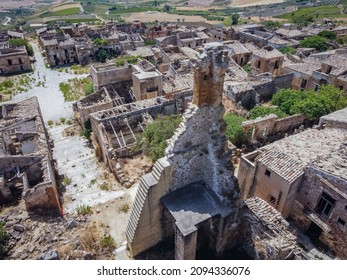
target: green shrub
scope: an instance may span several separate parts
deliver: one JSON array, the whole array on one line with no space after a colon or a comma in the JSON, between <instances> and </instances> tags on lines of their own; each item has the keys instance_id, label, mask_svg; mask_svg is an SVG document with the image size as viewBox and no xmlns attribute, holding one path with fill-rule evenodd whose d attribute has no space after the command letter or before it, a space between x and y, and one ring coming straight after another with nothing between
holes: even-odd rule
<instances>
[{"instance_id":1,"label":"green shrub","mask_svg":"<svg viewBox=\"0 0 347 280\"><path fill-rule=\"evenodd\" d=\"M47 123L49 126L52 126L54 122L52 120L48 120Z\"/></svg>"},{"instance_id":2,"label":"green shrub","mask_svg":"<svg viewBox=\"0 0 347 280\"><path fill-rule=\"evenodd\" d=\"M329 47L326 41L327 41L327 39L317 35L315 36L308 37L300 41L300 46L304 48L314 48L318 51L323 52L321 51L326 51L328 48Z\"/></svg>"},{"instance_id":3,"label":"green shrub","mask_svg":"<svg viewBox=\"0 0 347 280\"><path fill-rule=\"evenodd\" d=\"M292 47L284 47L282 48L277 49L282 53L285 54L294 54L296 53L296 49Z\"/></svg>"},{"instance_id":4,"label":"green shrub","mask_svg":"<svg viewBox=\"0 0 347 280\"><path fill-rule=\"evenodd\" d=\"M107 46L109 44L107 39L101 38L97 38L93 40L93 44L97 46Z\"/></svg>"},{"instance_id":5,"label":"green shrub","mask_svg":"<svg viewBox=\"0 0 347 280\"><path fill-rule=\"evenodd\" d=\"M167 147L167 140L172 137L176 129L179 125L181 121L181 116L175 115L169 116L160 116L153 122L147 125L143 135L143 139L138 139L137 145L142 149L144 153L150 157L153 162L160 158L164 156L165 152L165 148Z\"/></svg>"},{"instance_id":6,"label":"green shrub","mask_svg":"<svg viewBox=\"0 0 347 280\"><path fill-rule=\"evenodd\" d=\"M337 88L332 85L324 85L319 88L318 92L312 91L304 91L289 89L281 89L273 96L272 100L272 104L279 106L280 109L287 114L304 114L308 118L312 120L316 120L322 116L343 108L347 107L347 97L343 91Z\"/></svg>"},{"instance_id":7,"label":"green shrub","mask_svg":"<svg viewBox=\"0 0 347 280\"><path fill-rule=\"evenodd\" d=\"M116 248L116 244L114 238L112 237L113 236L107 235L103 237L102 237L100 241L100 243L101 247L106 249L113 250Z\"/></svg>"},{"instance_id":8,"label":"green shrub","mask_svg":"<svg viewBox=\"0 0 347 280\"><path fill-rule=\"evenodd\" d=\"M71 184L72 182L71 178L70 178L66 176L65 175L62 182L64 186L65 185L66 186Z\"/></svg>"},{"instance_id":9,"label":"green shrub","mask_svg":"<svg viewBox=\"0 0 347 280\"><path fill-rule=\"evenodd\" d=\"M84 87L84 89L85 95L89 95L93 93L94 92L94 88L93 83L92 81L88 81L88 82Z\"/></svg>"},{"instance_id":10,"label":"green shrub","mask_svg":"<svg viewBox=\"0 0 347 280\"><path fill-rule=\"evenodd\" d=\"M78 206L76 209L77 214L82 215L88 215L93 213L91 206L83 204L83 205Z\"/></svg>"},{"instance_id":11,"label":"green shrub","mask_svg":"<svg viewBox=\"0 0 347 280\"><path fill-rule=\"evenodd\" d=\"M268 115L273 114L277 115L278 118L283 118L288 116L288 115L278 108L267 107L261 106L257 106L253 108L253 109L249 111L249 115L250 119L255 119L259 117L263 117Z\"/></svg>"},{"instance_id":12,"label":"green shrub","mask_svg":"<svg viewBox=\"0 0 347 280\"><path fill-rule=\"evenodd\" d=\"M226 128L226 135L231 142L238 147L239 147L247 141L248 137L248 136L244 131L242 126L241 125L244 120L245 122L245 119L232 113L228 113L224 115L224 119L226 123L227 127Z\"/></svg>"},{"instance_id":13,"label":"green shrub","mask_svg":"<svg viewBox=\"0 0 347 280\"><path fill-rule=\"evenodd\" d=\"M331 32L333 31L326 30L324 30L320 32L319 31L318 36L325 38L329 40L336 40L336 36L335 33Z\"/></svg>"},{"instance_id":14,"label":"green shrub","mask_svg":"<svg viewBox=\"0 0 347 280\"><path fill-rule=\"evenodd\" d=\"M100 184L100 189L106 191L110 191L111 190L111 186L108 184L104 182L101 186Z\"/></svg>"},{"instance_id":15,"label":"green shrub","mask_svg":"<svg viewBox=\"0 0 347 280\"><path fill-rule=\"evenodd\" d=\"M92 178L89 184L92 185L96 184L97 180L94 178L93 180Z\"/></svg>"},{"instance_id":16,"label":"green shrub","mask_svg":"<svg viewBox=\"0 0 347 280\"><path fill-rule=\"evenodd\" d=\"M246 64L242 67L244 71L245 70L249 75L252 71L252 66L250 64Z\"/></svg>"}]
</instances>

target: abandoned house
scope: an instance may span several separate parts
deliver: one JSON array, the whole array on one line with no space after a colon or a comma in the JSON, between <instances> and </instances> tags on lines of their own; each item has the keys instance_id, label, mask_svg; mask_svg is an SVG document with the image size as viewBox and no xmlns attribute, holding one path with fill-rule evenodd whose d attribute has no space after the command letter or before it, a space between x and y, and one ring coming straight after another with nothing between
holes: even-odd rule
<instances>
[{"instance_id":1,"label":"abandoned house","mask_svg":"<svg viewBox=\"0 0 347 280\"><path fill-rule=\"evenodd\" d=\"M233 41L222 42L225 44L225 48L229 51L229 54L231 57L238 65L243 66L247 64L250 60L251 58L252 52L248 50L245 46L238 41L235 40Z\"/></svg>"},{"instance_id":2,"label":"abandoned house","mask_svg":"<svg viewBox=\"0 0 347 280\"><path fill-rule=\"evenodd\" d=\"M13 47L3 46L1 47L0 48L0 75L8 75L26 72L28 71L32 71L32 68L31 63L27 52L25 48L26 47Z\"/></svg>"},{"instance_id":3,"label":"abandoned house","mask_svg":"<svg viewBox=\"0 0 347 280\"><path fill-rule=\"evenodd\" d=\"M54 163L52 157L51 145L42 117L39 105L36 96L16 103L8 103L0 105L0 205L16 202L23 198L29 211L39 209L51 210L57 213L61 213L62 208L58 197Z\"/></svg>"},{"instance_id":4,"label":"abandoned house","mask_svg":"<svg viewBox=\"0 0 347 280\"><path fill-rule=\"evenodd\" d=\"M176 102L173 100L169 101L162 97L149 99L121 105L117 106L90 114L89 116L93 133L93 145L98 155L109 168L113 174L117 177L115 170L117 161L118 158L127 157L133 153L132 148L136 143L138 135L142 134L147 124L155 119L159 115L168 115L177 114L177 110Z\"/></svg>"},{"instance_id":5,"label":"abandoned house","mask_svg":"<svg viewBox=\"0 0 347 280\"><path fill-rule=\"evenodd\" d=\"M238 173L238 180L244 200L253 196L262 198L278 210L285 218L290 217L294 219L301 228L309 234L313 234L313 238L325 244L340 256L345 258L347 252L345 234L341 235L341 231L345 232L344 223L346 219L345 205L347 205L346 189L347 183L345 176L346 157L347 123L345 118L347 109L343 109L332 114L322 117L319 128L313 128L272 143L246 155L242 156Z\"/></svg>"},{"instance_id":6,"label":"abandoned house","mask_svg":"<svg viewBox=\"0 0 347 280\"><path fill-rule=\"evenodd\" d=\"M284 55L276 49L272 47L264 47L263 49L257 50L252 53L252 58L251 63L252 67L256 70L257 73L266 73L268 72L274 75L278 75L282 74L282 67L284 59Z\"/></svg>"}]
</instances>

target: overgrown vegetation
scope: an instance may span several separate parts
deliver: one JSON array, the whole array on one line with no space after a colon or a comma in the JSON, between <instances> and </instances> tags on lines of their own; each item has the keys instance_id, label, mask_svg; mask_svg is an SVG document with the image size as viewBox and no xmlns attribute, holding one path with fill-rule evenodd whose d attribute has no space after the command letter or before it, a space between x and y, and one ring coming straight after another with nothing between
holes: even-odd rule
<instances>
[{"instance_id":1,"label":"overgrown vegetation","mask_svg":"<svg viewBox=\"0 0 347 280\"><path fill-rule=\"evenodd\" d=\"M257 106L255 107L249 111L249 118L251 119L255 119L259 117L263 117L268 115L273 114L277 115L278 118L283 118L288 116L287 114L280 109L278 108L261 106Z\"/></svg>"},{"instance_id":2,"label":"overgrown vegetation","mask_svg":"<svg viewBox=\"0 0 347 280\"><path fill-rule=\"evenodd\" d=\"M33 48L32 47L29 43L27 39L23 39L17 38L19 39L10 39L9 41L9 45L12 46L25 46L26 49L29 56L33 56L34 54Z\"/></svg>"},{"instance_id":3,"label":"overgrown vegetation","mask_svg":"<svg viewBox=\"0 0 347 280\"><path fill-rule=\"evenodd\" d=\"M281 89L273 96L272 100L272 104L278 106L280 110L289 115L298 114L298 113L303 114L308 118L312 120L316 120L322 116L343 108L347 107L347 97L345 93L332 85L324 85L319 88L317 92L313 91L305 91L290 89Z\"/></svg>"},{"instance_id":4,"label":"overgrown vegetation","mask_svg":"<svg viewBox=\"0 0 347 280\"><path fill-rule=\"evenodd\" d=\"M267 21L263 21L262 24L264 24L266 28L270 30L274 30L280 28L282 25L282 23L277 21L265 20Z\"/></svg>"},{"instance_id":5,"label":"overgrown vegetation","mask_svg":"<svg viewBox=\"0 0 347 280\"><path fill-rule=\"evenodd\" d=\"M116 243L113 237L109 235L107 235L105 236L100 239L100 243L101 247L109 250L114 250L116 247Z\"/></svg>"},{"instance_id":6,"label":"overgrown vegetation","mask_svg":"<svg viewBox=\"0 0 347 280\"><path fill-rule=\"evenodd\" d=\"M143 151L146 155L150 157L153 162L160 158L164 156L167 145L167 140L172 137L176 129L179 125L181 121L181 116L177 115L172 115L168 116L160 116L154 121L146 126L145 130L142 136L138 138L135 148Z\"/></svg>"},{"instance_id":7,"label":"overgrown vegetation","mask_svg":"<svg viewBox=\"0 0 347 280\"><path fill-rule=\"evenodd\" d=\"M93 213L91 206L83 204L81 205L77 207L76 206L76 210L77 214L82 215L88 215Z\"/></svg>"},{"instance_id":8,"label":"overgrown vegetation","mask_svg":"<svg viewBox=\"0 0 347 280\"><path fill-rule=\"evenodd\" d=\"M252 67L251 64L246 64L242 67L244 71L245 70L249 75L252 71Z\"/></svg>"},{"instance_id":9,"label":"overgrown vegetation","mask_svg":"<svg viewBox=\"0 0 347 280\"><path fill-rule=\"evenodd\" d=\"M5 229L5 223L1 221L0 222L0 261L2 258L3 260L6 255L6 253L7 249L6 249L9 238L9 235Z\"/></svg>"},{"instance_id":10,"label":"overgrown vegetation","mask_svg":"<svg viewBox=\"0 0 347 280\"><path fill-rule=\"evenodd\" d=\"M292 54L292 55L296 53L296 49L292 47L288 47L290 46L286 47L283 47L278 49L281 53L286 54Z\"/></svg>"},{"instance_id":11,"label":"overgrown vegetation","mask_svg":"<svg viewBox=\"0 0 347 280\"><path fill-rule=\"evenodd\" d=\"M134 56L122 55L117 58L115 62L116 66L124 66L126 62L130 64L136 64L139 59L143 59L143 57L141 56Z\"/></svg>"},{"instance_id":12,"label":"overgrown vegetation","mask_svg":"<svg viewBox=\"0 0 347 280\"><path fill-rule=\"evenodd\" d=\"M300 46L306 48L314 48L318 51L323 52L321 51L326 51L329 47L327 43L327 39L323 37L316 35L314 36L308 37L300 41Z\"/></svg>"},{"instance_id":13,"label":"overgrown vegetation","mask_svg":"<svg viewBox=\"0 0 347 280\"><path fill-rule=\"evenodd\" d=\"M81 133L81 136L89 140L92 132L92 129L90 121L89 121L85 123L85 128L81 131L80 135Z\"/></svg>"},{"instance_id":14,"label":"overgrown vegetation","mask_svg":"<svg viewBox=\"0 0 347 280\"><path fill-rule=\"evenodd\" d=\"M96 38L93 40L93 44L96 46L107 46L109 44L107 39L101 38Z\"/></svg>"},{"instance_id":15,"label":"overgrown vegetation","mask_svg":"<svg viewBox=\"0 0 347 280\"><path fill-rule=\"evenodd\" d=\"M110 191L111 190L111 186L107 183L105 182L100 185L100 189L106 191Z\"/></svg>"},{"instance_id":16,"label":"overgrown vegetation","mask_svg":"<svg viewBox=\"0 0 347 280\"><path fill-rule=\"evenodd\" d=\"M78 100L82 97L86 96L92 93L93 93L94 89L92 81L88 78L74 78L69 80L68 79L68 83L63 83L63 82L59 84L59 88L62 92L64 96L65 101L73 101Z\"/></svg>"},{"instance_id":17,"label":"overgrown vegetation","mask_svg":"<svg viewBox=\"0 0 347 280\"><path fill-rule=\"evenodd\" d=\"M244 143L247 141L248 136L244 131L241 125L243 121L245 121L246 120L242 117L232 113L228 113L224 115L224 119L226 123L227 127L226 128L226 135L231 142L238 147L239 147Z\"/></svg>"}]
</instances>

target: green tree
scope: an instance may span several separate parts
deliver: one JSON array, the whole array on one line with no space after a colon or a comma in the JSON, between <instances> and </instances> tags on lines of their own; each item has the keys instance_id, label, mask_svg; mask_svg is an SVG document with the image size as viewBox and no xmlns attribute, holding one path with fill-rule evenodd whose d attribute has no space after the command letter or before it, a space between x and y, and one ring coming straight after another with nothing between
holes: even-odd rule
<instances>
[{"instance_id":1,"label":"green tree","mask_svg":"<svg viewBox=\"0 0 347 280\"><path fill-rule=\"evenodd\" d=\"M238 21L240 17L240 15L235 13L236 14L232 14L231 19L232 26L233 25L237 25L238 23Z\"/></svg>"},{"instance_id":2,"label":"green tree","mask_svg":"<svg viewBox=\"0 0 347 280\"><path fill-rule=\"evenodd\" d=\"M325 38L329 40L336 40L336 36L332 31L326 30L324 30L320 32L319 31L318 36Z\"/></svg>"},{"instance_id":3,"label":"green tree","mask_svg":"<svg viewBox=\"0 0 347 280\"><path fill-rule=\"evenodd\" d=\"M297 101L306 99L305 98L305 92L303 91L291 89L279 89L273 96L271 101L273 105L277 105L281 111L282 111L287 114L291 114L290 112L291 108Z\"/></svg>"},{"instance_id":4,"label":"green tree","mask_svg":"<svg viewBox=\"0 0 347 280\"><path fill-rule=\"evenodd\" d=\"M93 40L93 44L96 46L107 46L109 44L107 39L103 38L96 38Z\"/></svg>"},{"instance_id":5,"label":"green tree","mask_svg":"<svg viewBox=\"0 0 347 280\"><path fill-rule=\"evenodd\" d=\"M33 48L32 47L26 39L10 39L9 41L9 45L12 46L17 46L15 47L21 46L25 46L26 49L29 56L33 56L34 54Z\"/></svg>"},{"instance_id":6,"label":"green tree","mask_svg":"<svg viewBox=\"0 0 347 280\"><path fill-rule=\"evenodd\" d=\"M96 57L98 61L103 63L106 62L107 57L108 59L108 54L106 50L102 49L99 49L96 53Z\"/></svg>"},{"instance_id":7,"label":"green tree","mask_svg":"<svg viewBox=\"0 0 347 280\"><path fill-rule=\"evenodd\" d=\"M294 16L296 15L292 16L291 21L296 24L300 26L306 26L310 23L314 21L313 17L312 16L304 15L306 16L299 15L301 16Z\"/></svg>"},{"instance_id":8,"label":"green tree","mask_svg":"<svg viewBox=\"0 0 347 280\"><path fill-rule=\"evenodd\" d=\"M164 13L165 12L169 12L171 10L171 6L170 6L167 4L165 4L163 8Z\"/></svg>"},{"instance_id":9,"label":"green tree","mask_svg":"<svg viewBox=\"0 0 347 280\"><path fill-rule=\"evenodd\" d=\"M314 48L318 51L326 51L328 48L327 39L319 36L317 35L309 37L308 37L303 40L300 41L300 46L306 48Z\"/></svg>"}]
</instances>

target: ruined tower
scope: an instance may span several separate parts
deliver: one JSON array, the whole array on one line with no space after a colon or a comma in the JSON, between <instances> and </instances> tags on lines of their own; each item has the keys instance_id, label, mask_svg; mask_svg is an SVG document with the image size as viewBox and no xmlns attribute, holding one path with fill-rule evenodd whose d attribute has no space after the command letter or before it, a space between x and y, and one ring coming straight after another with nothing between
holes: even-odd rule
<instances>
[{"instance_id":1,"label":"ruined tower","mask_svg":"<svg viewBox=\"0 0 347 280\"><path fill-rule=\"evenodd\" d=\"M141 179L126 232L130 252L135 256L164 240L175 240L175 259L193 259L204 250L216 255L220 255L235 245L238 239L238 216L240 197L239 190L233 172L230 152L227 148L227 140L224 133L225 123L223 119L224 109L222 102L224 75L229 60L223 49L223 45L218 43L211 43L206 45L194 68L194 94L193 101L184 113L182 122L169 142L165 156L156 162L151 173L144 175Z\"/></svg>"},{"instance_id":2,"label":"ruined tower","mask_svg":"<svg viewBox=\"0 0 347 280\"><path fill-rule=\"evenodd\" d=\"M205 48L200 58L196 63L194 67L194 80L193 103L198 106L205 105L209 105L214 107L218 107L222 105L223 88L225 72L228 67L228 63L229 59L227 51L223 51L223 46L219 43L209 43Z\"/></svg>"}]
</instances>

